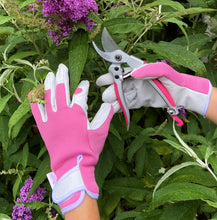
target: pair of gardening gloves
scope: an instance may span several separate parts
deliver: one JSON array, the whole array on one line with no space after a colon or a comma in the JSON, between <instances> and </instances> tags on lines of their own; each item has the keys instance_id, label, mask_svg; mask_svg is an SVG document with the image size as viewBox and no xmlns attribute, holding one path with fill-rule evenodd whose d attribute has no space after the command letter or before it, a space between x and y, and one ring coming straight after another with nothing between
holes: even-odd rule
<instances>
[{"instance_id":1,"label":"pair of gardening gloves","mask_svg":"<svg viewBox=\"0 0 217 220\"><path fill-rule=\"evenodd\" d=\"M89 86L89 81L82 81L74 93L72 100L70 99L68 69L62 64L60 64L56 76L52 72L48 73L44 83L45 87L45 98L46 104L31 103L32 112L42 137L48 150L50 156L52 172L47 175L52 188L52 200L59 205L63 214L79 206L82 202L86 194L95 199L98 198L99 191L94 174L94 169L104 145L105 140L108 134L109 126L112 118L115 113L121 110L115 94L112 75L109 73L103 75L97 79L97 85L102 86L109 85L102 95L103 103L91 123L88 119L87 112L87 101ZM155 91L145 79L153 79L157 78L168 90L177 105L205 116L207 110L212 89L210 81L204 78L183 74L176 71L168 65L162 62L154 63L146 64L132 73L133 78L124 81L123 84L124 95L129 109L139 108L143 106L147 106L159 108L167 108L166 104L156 91Z\"/></svg>"}]
</instances>

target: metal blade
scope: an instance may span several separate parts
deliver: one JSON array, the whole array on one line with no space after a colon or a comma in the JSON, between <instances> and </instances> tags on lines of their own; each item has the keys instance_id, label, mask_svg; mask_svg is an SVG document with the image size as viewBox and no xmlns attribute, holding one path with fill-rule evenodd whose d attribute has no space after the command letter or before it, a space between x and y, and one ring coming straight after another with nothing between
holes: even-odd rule
<instances>
[{"instance_id":1,"label":"metal blade","mask_svg":"<svg viewBox=\"0 0 217 220\"><path fill-rule=\"evenodd\" d=\"M120 50L120 49L113 39L112 38L106 28L104 28L102 34L101 40L103 48L106 52L112 52L116 50Z\"/></svg>"},{"instance_id":2,"label":"metal blade","mask_svg":"<svg viewBox=\"0 0 217 220\"><path fill-rule=\"evenodd\" d=\"M110 62L112 62L113 58L112 60L113 57L111 55L113 54L105 52L104 52L100 50L97 46L94 41L92 43L97 53L104 59Z\"/></svg>"},{"instance_id":3,"label":"metal blade","mask_svg":"<svg viewBox=\"0 0 217 220\"><path fill-rule=\"evenodd\" d=\"M129 55L119 49L111 52L104 52L99 49L95 43L96 42L92 42L93 45L97 53L104 59L109 62L114 63L112 64L117 63L115 64L127 63L130 57Z\"/></svg>"}]
</instances>

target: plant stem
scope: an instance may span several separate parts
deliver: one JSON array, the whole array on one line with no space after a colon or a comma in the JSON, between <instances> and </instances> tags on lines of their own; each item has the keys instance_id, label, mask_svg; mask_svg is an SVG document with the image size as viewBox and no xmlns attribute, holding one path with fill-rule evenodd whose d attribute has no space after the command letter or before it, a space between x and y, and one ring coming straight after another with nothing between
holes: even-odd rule
<instances>
[{"instance_id":1,"label":"plant stem","mask_svg":"<svg viewBox=\"0 0 217 220\"><path fill-rule=\"evenodd\" d=\"M217 39L216 41L212 47L212 51L213 49L215 51L217 48Z\"/></svg>"},{"instance_id":2,"label":"plant stem","mask_svg":"<svg viewBox=\"0 0 217 220\"><path fill-rule=\"evenodd\" d=\"M217 177L214 173L210 168L207 163L206 168L208 171L209 171L216 181L217 181Z\"/></svg>"},{"instance_id":3,"label":"plant stem","mask_svg":"<svg viewBox=\"0 0 217 220\"><path fill-rule=\"evenodd\" d=\"M139 6L140 8L143 2L143 0L141 0Z\"/></svg>"},{"instance_id":4,"label":"plant stem","mask_svg":"<svg viewBox=\"0 0 217 220\"><path fill-rule=\"evenodd\" d=\"M202 168L207 169L217 182L217 177L214 173L210 168L207 161L205 159L205 163L201 160L193 150L184 142L177 132L175 128L175 121L173 121L173 130L175 135L179 142L187 153L188 153L188 155L192 157L199 163Z\"/></svg>"},{"instance_id":5,"label":"plant stem","mask_svg":"<svg viewBox=\"0 0 217 220\"><path fill-rule=\"evenodd\" d=\"M137 34L132 41L134 41L134 40L136 41L132 44L134 45L132 45L127 49L127 53L129 53L138 42L145 34L151 27L151 24L149 27L145 27L141 30L143 31L141 35L135 40L135 38L139 35Z\"/></svg>"},{"instance_id":6,"label":"plant stem","mask_svg":"<svg viewBox=\"0 0 217 220\"><path fill-rule=\"evenodd\" d=\"M19 102L22 103L22 101L18 95L16 90L14 86L13 84L13 86L14 92L13 92L6 87L5 86L1 86L11 94L14 95Z\"/></svg>"},{"instance_id":7,"label":"plant stem","mask_svg":"<svg viewBox=\"0 0 217 220\"><path fill-rule=\"evenodd\" d=\"M194 20L193 22L192 29L194 29L195 28L200 15L199 13Z\"/></svg>"}]
</instances>

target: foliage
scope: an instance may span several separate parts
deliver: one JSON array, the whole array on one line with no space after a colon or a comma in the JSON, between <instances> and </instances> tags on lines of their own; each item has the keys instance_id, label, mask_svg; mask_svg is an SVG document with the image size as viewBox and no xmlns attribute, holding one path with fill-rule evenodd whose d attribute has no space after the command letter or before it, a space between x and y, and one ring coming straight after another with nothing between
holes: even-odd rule
<instances>
[{"instance_id":1,"label":"foliage","mask_svg":"<svg viewBox=\"0 0 217 220\"><path fill-rule=\"evenodd\" d=\"M48 28L44 26L46 18L42 16L42 1L38 3L38 9L28 10L29 5L37 3L35 0L0 0L0 105L0 208L0 219L10 219L16 199L26 179L33 177L32 194L39 185L46 188L43 202L34 202L29 204L29 209L35 209L32 219L63 219L59 207L51 202L51 189L46 179L46 173L50 172L49 157L30 110L27 94L37 85L42 83L47 73L51 70L55 72L60 62L69 66L71 90L75 89L80 79L88 79L91 84L89 96L89 116L91 120L101 103L101 93L103 89L96 87L95 82L100 75L108 71L109 64L100 58L94 50L91 43L93 39L99 46L102 29L106 27L121 49L149 62L155 62L159 60L168 60L177 71L198 75L209 78L214 86L217 86L216 54L217 42L217 17L216 12L217 4L215 0L181 0L177 1L167 0L106 0L98 0L98 13L91 12L88 16L96 24L90 32L79 23L71 34L65 38L57 45L47 36ZM119 220L146 220L170 220L217 219L217 193L216 189L217 161L217 150L216 146L217 134L216 126L207 120L192 112L187 113L189 122L180 129L174 130L172 121L164 110L149 108L143 108L131 111L131 123L129 131L126 130L123 114L116 114L112 121L109 134L95 171L96 178L100 189L99 207L102 220L114 219ZM181 146L178 139L179 135L184 141Z\"/></svg>"}]
</instances>

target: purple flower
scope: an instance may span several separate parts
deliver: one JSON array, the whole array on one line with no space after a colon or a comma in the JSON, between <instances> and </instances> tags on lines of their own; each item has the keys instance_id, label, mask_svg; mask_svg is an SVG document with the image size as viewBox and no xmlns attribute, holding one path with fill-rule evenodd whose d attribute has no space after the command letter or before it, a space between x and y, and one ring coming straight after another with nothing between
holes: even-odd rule
<instances>
[{"instance_id":1,"label":"purple flower","mask_svg":"<svg viewBox=\"0 0 217 220\"><path fill-rule=\"evenodd\" d=\"M17 202L25 202L42 201L44 199L43 195L45 192L45 188L37 187L35 191L31 194L31 195L27 200L28 194L32 186L33 182L31 178L30 176L30 178L26 180L24 185L21 189L20 192L20 198L17 198Z\"/></svg>"},{"instance_id":2,"label":"purple flower","mask_svg":"<svg viewBox=\"0 0 217 220\"><path fill-rule=\"evenodd\" d=\"M182 107L177 110L179 110L179 114L184 115L182 116L186 117L186 112L184 108Z\"/></svg>"},{"instance_id":3,"label":"purple flower","mask_svg":"<svg viewBox=\"0 0 217 220\"><path fill-rule=\"evenodd\" d=\"M47 37L51 37L55 39L53 41L57 43L58 45L62 37L64 37L69 36L72 31L72 29L75 25L75 24L79 22L84 23L87 29L90 31L95 23L88 18L87 15L91 12L95 12L95 14L98 10L98 6L95 0L38 0L38 2L43 2L43 8L42 13L44 17L48 17L48 21L46 23L46 27L49 29Z\"/></svg>"},{"instance_id":4,"label":"purple flower","mask_svg":"<svg viewBox=\"0 0 217 220\"><path fill-rule=\"evenodd\" d=\"M33 181L30 176L30 178L26 180L24 186L21 188L20 193L20 198L17 198L16 202L24 203L20 206L16 205L13 207L12 220L23 220L23 219L27 220L32 219L32 212L35 211L28 208L26 208L24 204L30 202L38 201L42 201L44 199L43 195L45 192L45 188L37 187L35 191L32 193L28 199L27 198L31 188L32 188Z\"/></svg>"},{"instance_id":5,"label":"purple flower","mask_svg":"<svg viewBox=\"0 0 217 220\"><path fill-rule=\"evenodd\" d=\"M164 60L161 60L162 63L164 63L168 64L168 61Z\"/></svg>"},{"instance_id":6,"label":"purple flower","mask_svg":"<svg viewBox=\"0 0 217 220\"><path fill-rule=\"evenodd\" d=\"M31 4L30 4L24 8L27 13L32 12L34 12L38 11L37 4L35 3Z\"/></svg>"},{"instance_id":7,"label":"purple flower","mask_svg":"<svg viewBox=\"0 0 217 220\"><path fill-rule=\"evenodd\" d=\"M32 210L29 210L31 209L25 207L23 203L21 206L16 205L13 207L12 220L24 220L22 219L27 220L32 219Z\"/></svg>"}]
</instances>

